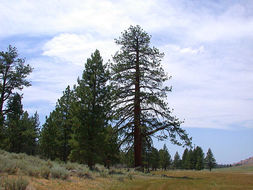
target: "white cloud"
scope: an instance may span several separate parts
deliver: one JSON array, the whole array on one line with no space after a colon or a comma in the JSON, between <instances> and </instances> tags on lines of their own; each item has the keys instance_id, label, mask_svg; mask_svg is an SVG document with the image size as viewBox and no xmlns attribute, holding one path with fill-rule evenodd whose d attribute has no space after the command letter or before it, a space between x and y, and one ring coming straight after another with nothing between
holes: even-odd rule
<instances>
[{"instance_id":1,"label":"white cloud","mask_svg":"<svg viewBox=\"0 0 253 190\"><path fill-rule=\"evenodd\" d=\"M105 62L109 59L111 59L111 57L115 52L117 48L115 44L112 39L108 40L104 39L97 39L90 35L91 34L81 35L66 33L65 33L54 37L54 38L49 41L44 45L43 50L44 50L43 55L54 57L62 60L66 62L79 65L83 65L93 52L97 49L99 50Z\"/></svg>"},{"instance_id":2,"label":"white cloud","mask_svg":"<svg viewBox=\"0 0 253 190\"><path fill-rule=\"evenodd\" d=\"M130 0L116 1L102 0L98 2L90 0L83 1L79 0L47 1L39 0L35 1L21 0L17 2L0 0L0 21L1 25L0 32L0 39L16 36L30 36L37 37L41 50L34 53L38 58L26 61L36 69L31 76L34 85L24 91L25 102L37 102L41 100L52 103L56 101L68 84L72 86L82 71L87 58L98 48L104 60L110 59L117 49L113 39L118 37L122 31L130 25L140 24L148 33L153 34L154 45L159 44L161 50L165 52L165 59L163 63L166 71L173 76L171 81L174 90L168 100L175 109L175 114L186 119L185 127L192 127L229 128L232 123L239 123L244 120L243 126L251 127L252 103L253 92L252 88L253 80L252 76L253 68L252 60L253 22L253 16L252 11L253 5L249 0L245 3L239 1L236 3L228 1L221 2L211 1L198 2L185 0L157 1L149 0L145 1L139 0ZM46 42L41 42L39 37L45 37ZM27 53L32 52L28 48ZM42 51L42 55L37 54ZM33 50L34 46L29 47ZM21 40L23 44L27 43Z\"/></svg>"}]
</instances>

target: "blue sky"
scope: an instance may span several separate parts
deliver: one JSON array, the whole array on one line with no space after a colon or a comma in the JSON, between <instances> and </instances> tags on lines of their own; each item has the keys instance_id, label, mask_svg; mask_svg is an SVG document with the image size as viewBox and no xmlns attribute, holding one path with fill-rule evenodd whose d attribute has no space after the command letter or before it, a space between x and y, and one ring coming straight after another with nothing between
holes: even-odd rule
<instances>
[{"instance_id":1,"label":"blue sky","mask_svg":"<svg viewBox=\"0 0 253 190\"><path fill-rule=\"evenodd\" d=\"M165 84L173 86L173 91L168 96L168 103L174 110L176 116L185 121L183 126L193 138L193 144L203 147L205 153L210 146L219 163L232 163L253 156L253 61L252 57L253 45L253 2L249 0L207 0L203 1L197 0L148 0L144 1L136 0L113 1L103 0L98 1L86 0L59 1L55 0L47 1L43 0L31 1L26 0L12 1L0 0L0 50L6 50L9 44L17 47L21 57L25 57L27 63L33 67L34 71L29 77L32 82L32 86L23 90L24 97L23 102L25 109L32 113L37 110L40 116L41 124L54 107L63 90L69 85L75 84L77 77L81 75L86 60L95 49L99 49L105 61L108 61L118 48L114 43L114 39L120 36L120 33L131 25L139 24L145 31L152 35L152 44L165 53L163 67L172 79ZM160 148L166 143L172 155L178 150L181 154L183 149L172 145L168 142L159 142L153 141L156 147Z\"/></svg>"}]
</instances>

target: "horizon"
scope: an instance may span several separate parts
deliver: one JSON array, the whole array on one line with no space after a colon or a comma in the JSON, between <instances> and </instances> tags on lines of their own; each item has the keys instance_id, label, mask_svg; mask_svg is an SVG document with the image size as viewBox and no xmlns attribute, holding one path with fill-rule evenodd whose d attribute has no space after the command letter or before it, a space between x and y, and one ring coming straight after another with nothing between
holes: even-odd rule
<instances>
[{"instance_id":1,"label":"horizon","mask_svg":"<svg viewBox=\"0 0 253 190\"><path fill-rule=\"evenodd\" d=\"M253 63L252 59L253 39L253 2L249 0L244 1L226 0L208 1L200 2L183 0L161 1L111 1L103 0L98 3L91 1L62 1L60 5L57 1L38 1L30 3L26 1L10 2L0 0L0 21L1 25L0 34L0 51L6 51L9 44L16 47L21 58L26 57L26 64L29 64L35 69L29 77L33 86L26 88L22 91L24 95L23 101L24 109L32 114L38 111L42 125L49 114L54 108L57 100L68 85L72 86L76 83L77 77L81 76L86 60L96 49L100 51L105 64L119 48L113 41L125 30L131 25L140 25L151 37L151 45L156 47L166 54L162 62L164 70L173 78L164 84L172 87L172 92L168 94L168 103L174 110L173 114L183 121L182 127L193 137L193 145L200 146L205 153L210 147L218 163L223 164L231 164L253 156L253 117ZM168 141L162 142L154 141L154 146L159 149L166 143L172 158L177 150L181 156L184 148L173 145Z\"/></svg>"}]
</instances>

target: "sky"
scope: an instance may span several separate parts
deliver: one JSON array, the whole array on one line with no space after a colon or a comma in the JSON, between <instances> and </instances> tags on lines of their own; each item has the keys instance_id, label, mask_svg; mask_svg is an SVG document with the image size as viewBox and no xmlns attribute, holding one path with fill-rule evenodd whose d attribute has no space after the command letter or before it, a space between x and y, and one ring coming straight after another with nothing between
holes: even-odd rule
<instances>
[{"instance_id":1,"label":"sky","mask_svg":"<svg viewBox=\"0 0 253 190\"><path fill-rule=\"evenodd\" d=\"M102 0L95 1L91 0L38 0L34 1L22 0L0 0L0 51L6 51L9 44L17 47L20 57L26 58L26 63L35 68L29 78L33 86L22 90L24 109L32 113L39 112L41 124L45 122L45 118L54 108L57 100L68 85L73 86L83 70L85 62L97 48L106 63L119 48L113 41L125 30L131 25L139 25L152 36L150 44L166 54L161 64L171 78L165 85L173 86L167 100L170 107L174 109L173 114L185 122L181 125L193 139L193 145L202 147L205 153L210 147L218 163L229 164L253 156L253 43L253 0L247 0L151 0L120 0L116 1ZM181 155L184 148L173 145L168 141L162 142L154 141L154 145L158 148L162 148L165 143L173 157L177 150Z\"/></svg>"}]
</instances>

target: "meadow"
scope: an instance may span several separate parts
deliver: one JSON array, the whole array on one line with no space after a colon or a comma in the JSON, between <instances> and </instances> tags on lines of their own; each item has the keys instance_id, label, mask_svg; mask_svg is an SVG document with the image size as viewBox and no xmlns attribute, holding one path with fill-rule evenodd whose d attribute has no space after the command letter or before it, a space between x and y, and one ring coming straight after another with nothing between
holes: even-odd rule
<instances>
[{"instance_id":1,"label":"meadow","mask_svg":"<svg viewBox=\"0 0 253 190\"><path fill-rule=\"evenodd\" d=\"M198 171L176 170L161 171L161 170L148 173L142 173L131 169L115 168L107 169L100 165L96 165L95 170L90 171L87 166L75 163L70 163L56 162L48 160L44 160L37 157L29 156L25 154L17 154L5 152L0 150L0 190L47 190L51 189L60 190L86 190L94 189L103 190L145 190L171 190L169 189L178 190L247 190L253 190L253 166L244 166L218 169L214 169L211 173L207 170Z\"/></svg>"}]
</instances>

